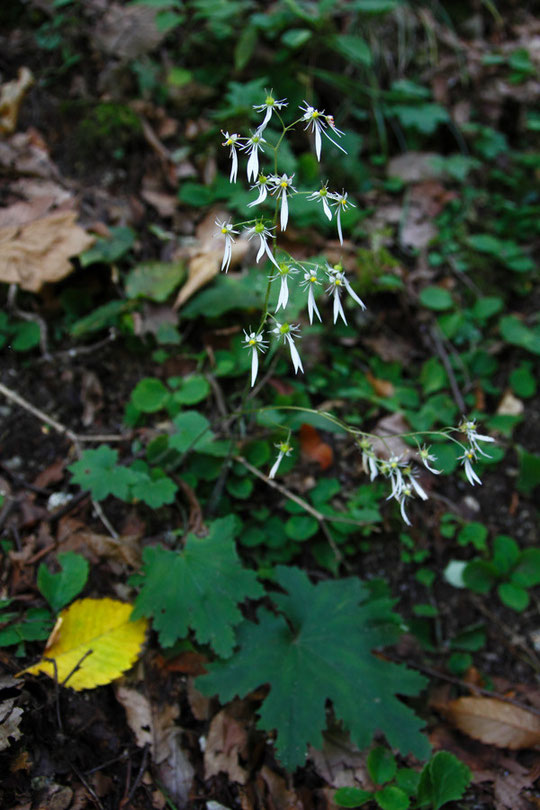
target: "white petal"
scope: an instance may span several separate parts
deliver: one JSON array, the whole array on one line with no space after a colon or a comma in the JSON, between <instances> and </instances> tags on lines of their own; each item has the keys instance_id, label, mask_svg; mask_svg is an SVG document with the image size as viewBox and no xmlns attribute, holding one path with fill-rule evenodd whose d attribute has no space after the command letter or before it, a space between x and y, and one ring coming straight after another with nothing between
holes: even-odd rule
<instances>
[{"instance_id":1,"label":"white petal","mask_svg":"<svg viewBox=\"0 0 540 810\"><path fill-rule=\"evenodd\" d=\"M277 305L276 312L282 307L285 309L287 305L289 296L288 284L286 275L281 277L280 291Z\"/></svg>"},{"instance_id":2,"label":"white petal","mask_svg":"<svg viewBox=\"0 0 540 810\"><path fill-rule=\"evenodd\" d=\"M236 151L234 147L231 147L231 153L232 163L230 175L230 183L236 182L237 178L238 168L238 159Z\"/></svg>"},{"instance_id":3,"label":"white petal","mask_svg":"<svg viewBox=\"0 0 540 810\"><path fill-rule=\"evenodd\" d=\"M248 180L253 179L254 182L257 178L259 173L259 165L258 150L256 146L254 145L248 161L247 168L247 174Z\"/></svg>"},{"instance_id":4,"label":"white petal","mask_svg":"<svg viewBox=\"0 0 540 810\"><path fill-rule=\"evenodd\" d=\"M405 498L401 498L400 503L400 509L402 517L404 521L408 526L412 525L406 514L405 509Z\"/></svg>"},{"instance_id":5,"label":"white petal","mask_svg":"<svg viewBox=\"0 0 540 810\"><path fill-rule=\"evenodd\" d=\"M417 480L412 476L410 476L409 479L410 482L416 492L422 500L427 500L428 496Z\"/></svg>"},{"instance_id":6,"label":"white petal","mask_svg":"<svg viewBox=\"0 0 540 810\"><path fill-rule=\"evenodd\" d=\"M324 133L327 139L331 142L339 149L343 152L343 153L348 154L345 149L341 146L328 135L326 131L324 131Z\"/></svg>"},{"instance_id":7,"label":"white petal","mask_svg":"<svg viewBox=\"0 0 540 810\"><path fill-rule=\"evenodd\" d=\"M330 208L326 199L326 196L322 196L321 199L322 199L323 209L325 214L330 221L332 218L332 212Z\"/></svg>"},{"instance_id":8,"label":"white petal","mask_svg":"<svg viewBox=\"0 0 540 810\"><path fill-rule=\"evenodd\" d=\"M341 245L343 245L343 237L341 223L341 204L339 204L339 206L337 210L337 224L338 234L340 241Z\"/></svg>"},{"instance_id":9,"label":"white petal","mask_svg":"<svg viewBox=\"0 0 540 810\"><path fill-rule=\"evenodd\" d=\"M265 252L265 247L267 247L265 238L261 233L260 236L260 244L258 252L256 258L256 262L258 263Z\"/></svg>"},{"instance_id":10,"label":"white petal","mask_svg":"<svg viewBox=\"0 0 540 810\"><path fill-rule=\"evenodd\" d=\"M255 383L257 377L258 371L258 353L256 347L252 347L251 370L251 387L253 387Z\"/></svg>"},{"instance_id":11,"label":"white petal","mask_svg":"<svg viewBox=\"0 0 540 810\"><path fill-rule=\"evenodd\" d=\"M337 321L339 315L347 326L347 321L344 313L338 288L336 286L334 293L334 305L333 307L334 325Z\"/></svg>"},{"instance_id":12,"label":"white petal","mask_svg":"<svg viewBox=\"0 0 540 810\"><path fill-rule=\"evenodd\" d=\"M225 241L225 245L223 258L221 268L222 271L228 272L229 266L231 261L232 253L232 244L231 239L226 237Z\"/></svg>"},{"instance_id":13,"label":"white petal","mask_svg":"<svg viewBox=\"0 0 540 810\"><path fill-rule=\"evenodd\" d=\"M270 120L272 113L272 109L271 107L267 107L265 117L261 125L259 126L257 132L262 133Z\"/></svg>"},{"instance_id":14,"label":"white petal","mask_svg":"<svg viewBox=\"0 0 540 810\"><path fill-rule=\"evenodd\" d=\"M286 191L287 190L283 189L281 206L280 219L281 230L283 231L286 229L288 221L288 201Z\"/></svg>"},{"instance_id":15,"label":"white petal","mask_svg":"<svg viewBox=\"0 0 540 810\"><path fill-rule=\"evenodd\" d=\"M350 284L346 278L344 278L344 284L349 294L355 302L359 304L362 309L365 310L366 306L363 301L359 298L352 288Z\"/></svg>"},{"instance_id":16,"label":"white petal","mask_svg":"<svg viewBox=\"0 0 540 810\"><path fill-rule=\"evenodd\" d=\"M321 133L321 127L317 125L317 122L313 122L315 123L315 147L316 151L317 159L320 162L322 144Z\"/></svg>"},{"instance_id":17,"label":"white petal","mask_svg":"<svg viewBox=\"0 0 540 810\"><path fill-rule=\"evenodd\" d=\"M296 373L297 373L299 369L303 372L303 368L300 356L292 338L288 335L286 335L289 345L291 357L292 362Z\"/></svg>"},{"instance_id":18,"label":"white petal","mask_svg":"<svg viewBox=\"0 0 540 810\"><path fill-rule=\"evenodd\" d=\"M273 479L274 478L277 472L284 454L280 452L274 464L271 469L268 478Z\"/></svg>"},{"instance_id":19,"label":"white petal","mask_svg":"<svg viewBox=\"0 0 540 810\"><path fill-rule=\"evenodd\" d=\"M268 257L276 267L278 270L280 269L279 264L275 258L269 245L267 241L265 241L265 247L266 253Z\"/></svg>"},{"instance_id":20,"label":"white petal","mask_svg":"<svg viewBox=\"0 0 540 810\"><path fill-rule=\"evenodd\" d=\"M267 195L267 190L265 185L261 185L259 188L259 194L256 199L249 203L247 207L252 207L262 202L266 199Z\"/></svg>"},{"instance_id":21,"label":"white petal","mask_svg":"<svg viewBox=\"0 0 540 810\"><path fill-rule=\"evenodd\" d=\"M378 470L376 459L374 457L370 456L368 462L370 470L370 481L373 481L377 476L379 471Z\"/></svg>"},{"instance_id":22,"label":"white petal","mask_svg":"<svg viewBox=\"0 0 540 810\"><path fill-rule=\"evenodd\" d=\"M311 325L313 322L313 314L316 314L320 322L322 322L322 318L319 311L315 300L313 286L314 285L310 284L308 296L308 311L310 323Z\"/></svg>"}]
</instances>

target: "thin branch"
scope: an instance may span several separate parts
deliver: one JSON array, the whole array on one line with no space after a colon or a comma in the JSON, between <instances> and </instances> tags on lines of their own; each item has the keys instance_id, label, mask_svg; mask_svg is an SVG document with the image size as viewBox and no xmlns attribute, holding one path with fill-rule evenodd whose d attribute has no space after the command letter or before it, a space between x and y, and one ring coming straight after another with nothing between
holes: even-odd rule
<instances>
[{"instance_id":1,"label":"thin branch","mask_svg":"<svg viewBox=\"0 0 540 810\"><path fill-rule=\"evenodd\" d=\"M458 386L452 366L448 355L440 337L437 327L433 327L430 331L430 335L432 339L436 351L447 373L451 389L454 400L459 409L461 414L465 414L467 410L463 396Z\"/></svg>"}]
</instances>

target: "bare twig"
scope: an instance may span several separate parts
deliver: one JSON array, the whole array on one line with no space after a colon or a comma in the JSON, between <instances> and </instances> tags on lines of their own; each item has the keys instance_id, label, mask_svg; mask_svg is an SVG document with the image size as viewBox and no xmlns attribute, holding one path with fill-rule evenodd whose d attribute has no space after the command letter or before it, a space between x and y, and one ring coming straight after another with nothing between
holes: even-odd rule
<instances>
[{"instance_id":1,"label":"bare twig","mask_svg":"<svg viewBox=\"0 0 540 810\"><path fill-rule=\"evenodd\" d=\"M439 334L437 327L433 327L430 331L430 335L436 351L447 373L451 389L454 400L459 409L461 414L465 414L467 410L462 394L457 383L453 369L448 355Z\"/></svg>"},{"instance_id":2,"label":"bare twig","mask_svg":"<svg viewBox=\"0 0 540 810\"><path fill-rule=\"evenodd\" d=\"M123 797L119 805L119 810L123 810L124 807L128 807L142 779L147 764L149 748L148 742L144 747L143 750L141 763L135 779L130 789L128 794ZM126 794L128 785L126 783Z\"/></svg>"}]
</instances>

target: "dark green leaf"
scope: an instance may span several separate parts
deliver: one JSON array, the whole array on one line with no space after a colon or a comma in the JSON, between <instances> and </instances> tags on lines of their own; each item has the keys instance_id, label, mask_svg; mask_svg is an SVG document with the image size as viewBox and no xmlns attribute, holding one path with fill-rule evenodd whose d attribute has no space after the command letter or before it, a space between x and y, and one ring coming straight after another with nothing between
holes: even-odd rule
<instances>
[{"instance_id":1,"label":"dark green leaf","mask_svg":"<svg viewBox=\"0 0 540 810\"><path fill-rule=\"evenodd\" d=\"M58 554L58 561L62 571L52 574L44 563L39 566L37 580L38 588L50 605L53 612L57 613L80 593L87 581L89 570L89 563L85 558L71 551Z\"/></svg>"},{"instance_id":2,"label":"dark green leaf","mask_svg":"<svg viewBox=\"0 0 540 810\"><path fill-rule=\"evenodd\" d=\"M502 583L498 585L497 591L502 602L508 607L518 612L521 612L526 609L529 603L529 596L526 590L518 585L511 583Z\"/></svg>"},{"instance_id":3,"label":"dark green leaf","mask_svg":"<svg viewBox=\"0 0 540 810\"><path fill-rule=\"evenodd\" d=\"M339 789L338 789L334 795L334 802L340 806L350 808L360 807L373 797L373 793L358 788L350 787L344 787Z\"/></svg>"},{"instance_id":4,"label":"dark green leaf","mask_svg":"<svg viewBox=\"0 0 540 810\"><path fill-rule=\"evenodd\" d=\"M138 265L129 272L126 278L126 295L130 298L144 297L159 302L165 301L175 288L180 284L185 274L185 268L183 262L147 262Z\"/></svg>"},{"instance_id":5,"label":"dark green leaf","mask_svg":"<svg viewBox=\"0 0 540 810\"><path fill-rule=\"evenodd\" d=\"M460 800L471 780L471 773L469 768L452 754L445 751L439 751L426 765L421 774L417 798L420 806L428 804L433 810L437 810L448 802Z\"/></svg>"},{"instance_id":6,"label":"dark green leaf","mask_svg":"<svg viewBox=\"0 0 540 810\"><path fill-rule=\"evenodd\" d=\"M153 378L143 378L136 386L131 395L131 400L134 406L140 411L144 413L151 413L156 412L164 408L170 398L170 392L159 379Z\"/></svg>"},{"instance_id":7,"label":"dark green leaf","mask_svg":"<svg viewBox=\"0 0 540 810\"><path fill-rule=\"evenodd\" d=\"M382 746L378 746L370 751L367 760L367 766L369 774L373 782L377 785L382 785L392 780L396 774L397 768L396 760L390 751Z\"/></svg>"}]
</instances>

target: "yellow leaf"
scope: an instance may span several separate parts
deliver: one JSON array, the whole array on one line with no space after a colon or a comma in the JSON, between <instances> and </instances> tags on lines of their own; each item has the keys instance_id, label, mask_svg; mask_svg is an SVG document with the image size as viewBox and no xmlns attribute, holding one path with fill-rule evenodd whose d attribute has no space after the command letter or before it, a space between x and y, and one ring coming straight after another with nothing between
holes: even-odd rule
<instances>
[{"instance_id":1,"label":"yellow leaf","mask_svg":"<svg viewBox=\"0 0 540 810\"><path fill-rule=\"evenodd\" d=\"M55 679L55 667L50 658L56 662L56 676L60 684L66 681L65 685L77 690L88 689L111 682L132 666L138 656L145 637L148 621L143 618L131 623L132 605L108 598L98 599L80 599L61 612L46 647L42 660L18 674L35 674L42 672Z\"/></svg>"}]
</instances>

